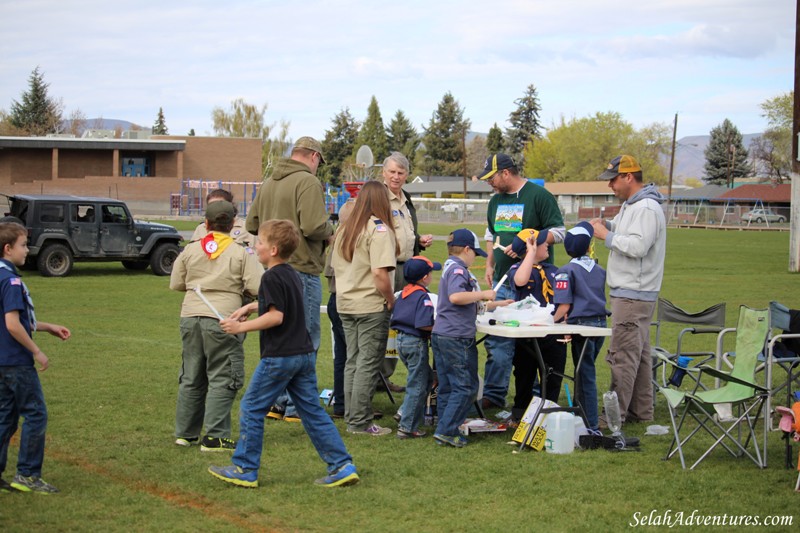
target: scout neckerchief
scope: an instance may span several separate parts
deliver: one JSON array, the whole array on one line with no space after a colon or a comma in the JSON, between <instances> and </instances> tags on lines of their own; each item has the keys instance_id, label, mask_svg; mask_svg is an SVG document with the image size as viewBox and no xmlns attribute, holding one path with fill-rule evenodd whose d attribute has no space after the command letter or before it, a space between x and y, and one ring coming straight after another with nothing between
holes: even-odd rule
<instances>
[{"instance_id":1,"label":"scout neckerchief","mask_svg":"<svg viewBox=\"0 0 800 533\"><path fill-rule=\"evenodd\" d=\"M228 246L234 242L233 238L226 234L218 232L210 232L201 240L202 248L203 250L210 259L216 259Z\"/></svg>"},{"instance_id":2,"label":"scout neckerchief","mask_svg":"<svg viewBox=\"0 0 800 533\"><path fill-rule=\"evenodd\" d=\"M401 294L401 298L404 299L406 298L415 292L420 291L427 293L427 289L421 285L414 283L408 283L403 289Z\"/></svg>"},{"instance_id":3,"label":"scout neckerchief","mask_svg":"<svg viewBox=\"0 0 800 533\"><path fill-rule=\"evenodd\" d=\"M27 313L29 317L30 321L29 325L31 334L36 330L37 324L32 299L29 291L25 283L21 279L16 271L3 261L0 261L0 267L9 271L19 277L11 278L10 283L12 285L21 285L23 295Z\"/></svg>"},{"instance_id":4,"label":"scout neckerchief","mask_svg":"<svg viewBox=\"0 0 800 533\"><path fill-rule=\"evenodd\" d=\"M583 256L578 258L574 258L569 262L575 264L581 267L588 272L591 272L594 267L597 263L593 258L588 255Z\"/></svg>"},{"instance_id":5,"label":"scout neckerchief","mask_svg":"<svg viewBox=\"0 0 800 533\"><path fill-rule=\"evenodd\" d=\"M532 267L538 270L542 280L542 293L545 299L547 304L551 303L552 299L554 295L554 291L548 279L545 271L541 265L536 264Z\"/></svg>"}]
</instances>

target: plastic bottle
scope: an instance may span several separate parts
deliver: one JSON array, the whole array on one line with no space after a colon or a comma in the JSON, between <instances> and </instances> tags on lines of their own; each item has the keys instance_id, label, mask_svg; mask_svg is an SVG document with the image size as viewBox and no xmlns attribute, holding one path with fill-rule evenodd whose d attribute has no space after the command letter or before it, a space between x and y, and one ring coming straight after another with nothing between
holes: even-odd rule
<instances>
[{"instance_id":1,"label":"plastic bottle","mask_svg":"<svg viewBox=\"0 0 800 533\"><path fill-rule=\"evenodd\" d=\"M603 404L606 415L606 419L609 430L611 430L613 434L619 434L622 424L618 397L615 391L609 391L603 394Z\"/></svg>"}]
</instances>

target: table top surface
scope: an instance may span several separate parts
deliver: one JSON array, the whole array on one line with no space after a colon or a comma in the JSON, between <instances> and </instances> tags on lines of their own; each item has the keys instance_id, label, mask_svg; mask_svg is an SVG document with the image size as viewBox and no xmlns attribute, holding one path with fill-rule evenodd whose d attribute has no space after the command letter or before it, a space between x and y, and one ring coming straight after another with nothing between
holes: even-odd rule
<instances>
[{"instance_id":1,"label":"table top surface","mask_svg":"<svg viewBox=\"0 0 800 533\"><path fill-rule=\"evenodd\" d=\"M607 328L577 325L564 324L542 325L522 325L517 327L500 325L491 325L478 322L477 327L478 332L496 336L515 338L533 338L542 337L550 335L581 335L587 337L607 337L612 335L612 328Z\"/></svg>"}]
</instances>

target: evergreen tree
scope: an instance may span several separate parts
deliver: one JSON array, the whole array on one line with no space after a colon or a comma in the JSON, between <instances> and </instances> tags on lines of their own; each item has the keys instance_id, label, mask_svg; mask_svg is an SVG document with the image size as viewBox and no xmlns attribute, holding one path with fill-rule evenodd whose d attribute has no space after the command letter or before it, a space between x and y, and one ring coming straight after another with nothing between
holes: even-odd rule
<instances>
[{"instance_id":1,"label":"evergreen tree","mask_svg":"<svg viewBox=\"0 0 800 533\"><path fill-rule=\"evenodd\" d=\"M405 115L402 110L398 110L386 129L387 143L387 151L390 153L396 151L403 153L410 161L414 161L419 140L419 135L411 122Z\"/></svg>"},{"instance_id":2,"label":"evergreen tree","mask_svg":"<svg viewBox=\"0 0 800 533\"><path fill-rule=\"evenodd\" d=\"M706 162L704 167L706 173L705 182L720 185L727 185L731 189L736 179L751 176L751 170L747 161L748 153L743 144L742 135L733 123L726 119L721 124L711 130L709 144L705 151Z\"/></svg>"},{"instance_id":3,"label":"evergreen tree","mask_svg":"<svg viewBox=\"0 0 800 533\"><path fill-rule=\"evenodd\" d=\"M541 125L539 119L541 109L536 87L532 84L527 87L525 94L514 102L518 107L508 115L510 126L506 131L506 148L508 153L518 164L521 169L524 165L523 152L528 143L540 136Z\"/></svg>"},{"instance_id":4,"label":"evergreen tree","mask_svg":"<svg viewBox=\"0 0 800 533\"><path fill-rule=\"evenodd\" d=\"M164 115L163 108L160 107L157 117L152 129L152 133L155 135L168 135L168 129L166 124Z\"/></svg>"},{"instance_id":5,"label":"evergreen tree","mask_svg":"<svg viewBox=\"0 0 800 533\"><path fill-rule=\"evenodd\" d=\"M195 136L196 134L194 129L192 128L191 128L188 133L188 136Z\"/></svg>"},{"instance_id":6,"label":"evergreen tree","mask_svg":"<svg viewBox=\"0 0 800 533\"><path fill-rule=\"evenodd\" d=\"M360 129L355 145L355 152L363 145L369 146L372 151L376 162L382 161L388 155L387 146L387 137L378 103L376 97L372 96L368 109L367 116Z\"/></svg>"},{"instance_id":7,"label":"evergreen tree","mask_svg":"<svg viewBox=\"0 0 800 533\"><path fill-rule=\"evenodd\" d=\"M422 170L429 175L455 176L464 174L465 148L465 136L471 124L469 120L463 117L463 110L449 91L444 96L431 118L423 138L426 154Z\"/></svg>"},{"instance_id":8,"label":"evergreen tree","mask_svg":"<svg viewBox=\"0 0 800 533\"><path fill-rule=\"evenodd\" d=\"M48 95L49 84L44 82L44 77L37 66L30 75L28 91L22 93L20 101L12 100L9 117L11 124L25 134L32 136L42 136L49 133L56 133L60 127L62 112L62 104Z\"/></svg>"},{"instance_id":9,"label":"evergreen tree","mask_svg":"<svg viewBox=\"0 0 800 533\"><path fill-rule=\"evenodd\" d=\"M343 176L346 163L354 162L354 155L359 129L359 124L350 113L349 108L346 107L333 117L331 129L326 130L322 145L323 150L327 163L323 166L320 178L337 187L343 180Z\"/></svg>"},{"instance_id":10,"label":"evergreen tree","mask_svg":"<svg viewBox=\"0 0 800 533\"><path fill-rule=\"evenodd\" d=\"M502 152L504 148L503 143L503 137L502 130L498 126L496 122L489 131L486 141L486 147L489 153L492 154Z\"/></svg>"}]
</instances>

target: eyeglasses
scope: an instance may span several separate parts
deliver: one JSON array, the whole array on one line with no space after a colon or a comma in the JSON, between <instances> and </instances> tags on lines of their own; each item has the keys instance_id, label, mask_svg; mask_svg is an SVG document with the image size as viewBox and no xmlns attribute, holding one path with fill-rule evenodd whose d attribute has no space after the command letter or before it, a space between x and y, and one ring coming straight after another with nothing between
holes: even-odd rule
<instances>
[{"instance_id":1,"label":"eyeglasses","mask_svg":"<svg viewBox=\"0 0 800 533\"><path fill-rule=\"evenodd\" d=\"M490 184L494 181L492 180L494 180L500 176L501 176L505 169L504 169L496 172L495 174L485 180Z\"/></svg>"}]
</instances>

